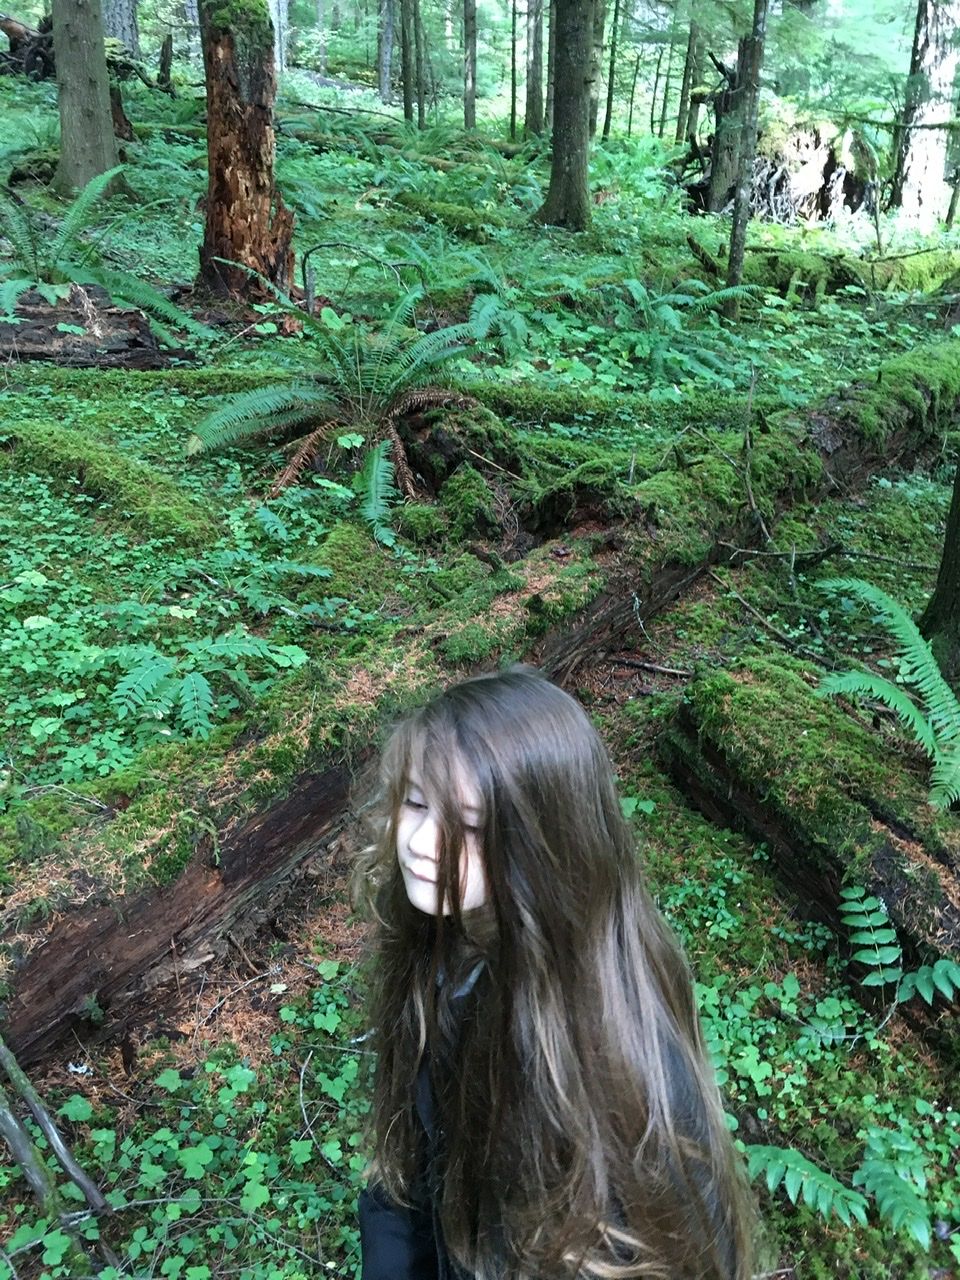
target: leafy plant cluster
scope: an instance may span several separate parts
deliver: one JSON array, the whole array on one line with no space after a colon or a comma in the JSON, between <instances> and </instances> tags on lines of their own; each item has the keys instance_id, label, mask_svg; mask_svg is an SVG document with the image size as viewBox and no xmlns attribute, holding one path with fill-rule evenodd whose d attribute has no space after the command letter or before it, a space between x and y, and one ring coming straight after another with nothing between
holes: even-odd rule
<instances>
[{"instance_id":1,"label":"leafy plant cluster","mask_svg":"<svg viewBox=\"0 0 960 1280\"><path fill-rule=\"evenodd\" d=\"M122 1264L99 1269L100 1280L150 1275L172 1280L214 1280L226 1265L241 1280L305 1280L321 1266L344 1276L343 1258L352 1275L358 1258L355 1199L365 1161L360 1150L370 1058L349 1039L358 1026L350 969L326 959L316 966L318 986L303 1000L279 1007L281 1030L272 1037L273 1060L255 1071L231 1049L217 1050L196 1069L171 1066L155 1074L136 1101L145 1104L132 1124L122 1121L119 1107L78 1094L68 1097L58 1112L81 1162L99 1184L114 1212L98 1220L86 1210L82 1195L70 1182L61 1187L64 1198L77 1204L72 1228L90 1247L103 1235ZM60 1280L71 1275L65 1259L69 1238L62 1225L39 1217L16 1198L17 1174L8 1167L0 1172L5 1257L22 1273L29 1258L41 1280ZM274 981L270 997L281 1001L287 984ZM0 1280L13 1280L11 1266L0 1258ZM47 1142L35 1129L34 1140L43 1151Z\"/></svg>"}]
</instances>

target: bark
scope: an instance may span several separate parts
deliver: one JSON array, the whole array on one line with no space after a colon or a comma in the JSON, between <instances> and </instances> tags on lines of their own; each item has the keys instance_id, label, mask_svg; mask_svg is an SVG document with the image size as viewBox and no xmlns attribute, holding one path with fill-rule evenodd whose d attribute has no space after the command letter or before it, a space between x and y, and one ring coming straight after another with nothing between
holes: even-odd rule
<instances>
[{"instance_id":1,"label":"bark","mask_svg":"<svg viewBox=\"0 0 960 1280\"><path fill-rule=\"evenodd\" d=\"M133 127L124 110L120 85L115 83L110 85L110 95L111 113L115 137L123 141L132 141L134 137Z\"/></svg>"},{"instance_id":2,"label":"bark","mask_svg":"<svg viewBox=\"0 0 960 1280\"><path fill-rule=\"evenodd\" d=\"M957 47L957 37L960 30L960 0L918 0L916 24L902 125L896 136L896 163L890 201L891 207L899 208L924 231L932 230L943 211L945 171L949 133L933 126L951 121L955 81L960 53Z\"/></svg>"},{"instance_id":3,"label":"bark","mask_svg":"<svg viewBox=\"0 0 960 1280\"><path fill-rule=\"evenodd\" d=\"M728 265L727 288L739 286L742 280L747 225L749 220L753 169L757 140L760 85L760 76L764 52L769 0L755 0L752 34L743 42L744 52L743 67L738 69L738 76L744 76L744 128L741 142ZM731 298L724 305L724 313L731 321L739 317L739 299Z\"/></svg>"},{"instance_id":4,"label":"bark","mask_svg":"<svg viewBox=\"0 0 960 1280\"><path fill-rule=\"evenodd\" d=\"M476 0L464 0L464 127L468 130L476 129L476 87L477 65L477 13Z\"/></svg>"},{"instance_id":5,"label":"bark","mask_svg":"<svg viewBox=\"0 0 960 1280\"><path fill-rule=\"evenodd\" d=\"M134 57L139 59L140 55L139 35L137 21L136 0L104 0L103 9L103 23L105 36L119 40Z\"/></svg>"},{"instance_id":6,"label":"bark","mask_svg":"<svg viewBox=\"0 0 960 1280\"><path fill-rule=\"evenodd\" d=\"M202 61L202 45L200 31L199 5L197 0L183 0L183 8L184 22L187 35L187 60L192 63Z\"/></svg>"},{"instance_id":7,"label":"bark","mask_svg":"<svg viewBox=\"0 0 960 1280\"><path fill-rule=\"evenodd\" d=\"M954 175L952 182L951 196L945 223L945 227L948 231L953 227L960 202L960 171Z\"/></svg>"},{"instance_id":8,"label":"bark","mask_svg":"<svg viewBox=\"0 0 960 1280\"><path fill-rule=\"evenodd\" d=\"M670 32L666 71L664 81L664 87L658 128L657 131L658 135L662 140L665 132L668 107L671 86L674 49L674 42L675 30L672 25Z\"/></svg>"},{"instance_id":9,"label":"bark","mask_svg":"<svg viewBox=\"0 0 960 1280\"><path fill-rule=\"evenodd\" d=\"M547 81L545 115L545 128L550 131L553 127L554 115L555 86L556 42L556 0L549 0L548 13L548 28Z\"/></svg>"},{"instance_id":10,"label":"bark","mask_svg":"<svg viewBox=\"0 0 960 1280\"><path fill-rule=\"evenodd\" d=\"M680 101L678 107L677 127L675 137L676 143L683 143L687 136L687 126L690 104L690 93L697 64L697 47L699 39L699 28L696 22L691 19L681 84Z\"/></svg>"},{"instance_id":11,"label":"bark","mask_svg":"<svg viewBox=\"0 0 960 1280\"><path fill-rule=\"evenodd\" d=\"M517 50L518 18L518 0L512 0L511 7L511 89L509 133L511 141L516 139L517 119L518 61Z\"/></svg>"},{"instance_id":12,"label":"bark","mask_svg":"<svg viewBox=\"0 0 960 1280\"><path fill-rule=\"evenodd\" d=\"M273 26L274 52L274 62L275 72L277 76L286 69L286 54L288 37L289 15L289 0L268 0L271 21Z\"/></svg>"},{"instance_id":13,"label":"bark","mask_svg":"<svg viewBox=\"0 0 960 1280\"><path fill-rule=\"evenodd\" d=\"M341 819L348 802L351 775L347 768L337 765L322 772L303 775L289 795L266 812L253 817L221 843L217 861L202 849L176 882L123 903L122 919L115 904L81 910L64 921L18 972L15 988L8 1002L5 1036L23 1066L28 1065L81 1022L92 997L105 1015L99 1035L117 1035L139 1023L143 1003L155 989L181 980L227 950L231 936L245 938L277 901L289 892L289 882L304 860L317 853Z\"/></svg>"},{"instance_id":14,"label":"bark","mask_svg":"<svg viewBox=\"0 0 960 1280\"><path fill-rule=\"evenodd\" d=\"M392 65L394 38L395 0L379 0L378 59L378 82L381 101L385 104L392 103Z\"/></svg>"},{"instance_id":15,"label":"bark","mask_svg":"<svg viewBox=\"0 0 960 1280\"><path fill-rule=\"evenodd\" d=\"M168 31L162 43L159 58L157 77L157 87L171 96L176 97L171 76L173 53L173 34Z\"/></svg>"},{"instance_id":16,"label":"bark","mask_svg":"<svg viewBox=\"0 0 960 1280\"><path fill-rule=\"evenodd\" d=\"M293 280L293 215L284 205L274 179L275 139L272 114L276 90L273 29L265 0L248 0L229 9L219 0L201 0L207 109L208 183L204 242L200 252L200 281L219 294L251 297L263 288L242 266L254 270L285 292ZM218 258L242 265L232 267Z\"/></svg>"},{"instance_id":17,"label":"bark","mask_svg":"<svg viewBox=\"0 0 960 1280\"><path fill-rule=\"evenodd\" d=\"M412 123L414 118L415 92L415 44L413 0L400 0L401 72L404 120Z\"/></svg>"},{"instance_id":18,"label":"bark","mask_svg":"<svg viewBox=\"0 0 960 1280\"><path fill-rule=\"evenodd\" d=\"M543 0L527 0L527 53L526 76L525 113L524 129L527 136L541 134L544 126L543 93Z\"/></svg>"},{"instance_id":19,"label":"bark","mask_svg":"<svg viewBox=\"0 0 960 1280\"><path fill-rule=\"evenodd\" d=\"M635 62L631 86L629 102L627 136L629 139L632 135L632 128L635 98L641 59L639 52L635 56Z\"/></svg>"},{"instance_id":20,"label":"bark","mask_svg":"<svg viewBox=\"0 0 960 1280\"><path fill-rule=\"evenodd\" d=\"M583 231L589 226L591 209L588 179L590 101L596 73L594 56L595 26L592 2L588 0L556 0L556 84L554 100L554 123L550 182L544 203L536 216L538 221Z\"/></svg>"},{"instance_id":21,"label":"bark","mask_svg":"<svg viewBox=\"0 0 960 1280\"><path fill-rule=\"evenodd\" d=\"M589 138L593 139L597 131L599 115L600 73L602 67L607 0L592 0L591 6L593 18L592 25L592 44L591 57L592 67L589 102Z\"/></svg>"},{"instance_id":22,"label":"bark","mask_svg":"<svg viewBox=\"0 0 960 1280\"><path fill-rule=\"evenodd\" d=\"M657 105L657 98L660 82L664 50L662 46L658 49L655 71L654 82L651 96L650 107L650 118L649 122L651 135L656 132Z\"/></svg>"},{"instance_id":23,"label":"bark","mask_svg":"<svg viewBox=\"0 0 960 1280\"><path fill-rule=\"evenodd\" d=\"M611 43L609 65L605 116L602 133L602 140L605 141L609 138L611 127L614 96L616 64L618 44L620 9L621 7L620 0L614 0L614 8L611 29Z\"/></svg>"},{"instance_id":24,"label":"bark","mask_svg":"<svg viewBox=\"0 0 960 1280\"><path fill-rule=\"evenodd\" d=\"M417 117L418 128L422 130L425 126L425 35L422 22L420 0L412 0L416 87Z\"/></svg>"},{"instance_id":25,"label":"bark","mask_svg":"<svg viewBox=\"0 0 960 1280\"><path fill-rule=\"evenodd\" d=\"M95 176L117 166L118 154L113 128L103 29L99 0L53 0L53 31L61 131L61 155L53 185L61 192L69 192L82 187Z\"/></svg>"},{"instance_id":26,"label":"bark","mask_svg":"<svg viewBox=\"0 0 960 1280\"><path fill-rule=\"evenodd\" d=\"M928 639L947 680L957 689L960 678L960 466L956 472L943 549L935 588L920 621L921 632Z\"/></svg>"}]
</instances>

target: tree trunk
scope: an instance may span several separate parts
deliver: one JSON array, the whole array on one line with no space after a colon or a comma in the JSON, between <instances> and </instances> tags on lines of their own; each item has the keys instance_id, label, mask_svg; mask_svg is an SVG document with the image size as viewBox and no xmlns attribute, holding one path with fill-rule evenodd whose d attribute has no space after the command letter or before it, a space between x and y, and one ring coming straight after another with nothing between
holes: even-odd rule
<instances>
[{"instance_id":1,"label":"tree trunk","mask_svg":"<svg viewBox=\"0 0 960 1280\"><path fill-rule=\"evenodd\" d=\"M125 113L120 85L115 83L110 85L110 99L114 136L121 141L133 141L134 133L132 125Z\"/></svg>"},{"instance_id":2,"label":"tree trunk","mask_svg":"<svg viewBox=\"0 0 960 1280\"><path fill-rule=\"evenodd\" d=\"M413 22L416 84L417 118L418 128L422 130L425 126L425 39L421 15L420 0L413 0Z\"/></svg>"},{"instance_id":3,"label":"tree trunk","mask_svg":"<svg viewBox=\"0 0 960 1280\"><path fill-rule=\"evenodd\" d=\"M510 77L511 89L509 134L511 142L516 139L517 121L518 75L517 41L518 27L518 0L511 0L511 72Z\"/></svg>"},{"instance_id":4,"label":"tree trunk","mask_svg":"<svg viewBox=\"0 0 960 1280\"><path fill-rule=\"evenodd\" d=\"M61 129L61 155L53 185L61 192L69 192L82 187L95 176L117 166L118 154L113 128L103 29L99 0L53 0L53 36Z\"/></svg>"},{"instance_id":5,"label":"tree trunk","mask_svg":"<svg viewBox=\"0 0 960 1280\"><path fill-rule=\"evenodd\" d=\"M918 0L916 25L902 126L895 139L897 146L896 163L890 201L891 207L899 208L924 231L932 230L942 213L945 168L949 135L947 130L931 127L951 120L953 115L954 82L958 65L957 35L960 30L960 0Z\"/></svg>"},{"instance_id":6,"label":"tree trunk","mask_svg":"<svg viewBox=\"0 0 960 1280\"><path fill-rule=\"evenodd\" d=\"M661 76L661 71L664 52L663 45L658 50L655 69L655 73L650 105L650 132L652 136L656 131L657 105L657 97Z\"/></svg>"},{"instance_id":7,"label":"tree trunk","mask_svg":"<svg viewBox=\"0 0 960 1280\"><path fill-rule=\"evenodd\" d=\"M618 43L620 8L620 0L614 0L614 8L611 29L611 42L605 115L602 133L602 141L608 140L611 128L614 96L616 63Z\"/></svg>"},{"instance_id":8,"label":"tree trunk","mask_svg":"<svg viewBox=\"0 0 960 1280\"><path fill-rule=\"evenodd\" d=\"M638 52L635 56L635 64L633 73L629 103L627 136L629 139L632 135L632 128L635 98L641 60L641 56Z\"/></svg>"},{"instance_id":9,"label":"tree trunk","mask_svg":"<svg viewBox=\"0 0 960 1280\"><path fill-rule=\"evenodd\" d=\"M948 231L953 227L960 202L960 169L953 174L951 196L945 223L945 227Z\"/></svg>"},{"instance_id":10,"label":"tree trunk","mask_svg":"<svg viewBox=\"0 0 960 1280\"><path fill-rule=\"evenodd\" d=\"M548 13L548 23L549 27L548 36L547 81L545 116L545 127L552 131L554 119L556 46L556 0L549 0Z\"/></svg>"},{"instance_id":11,"label":"tree trunk","mask_svg":"<svg viewBox=\"0 0 960 1280\"><path fill-rule=\"evenodd\" d=\"M118 39L135 58L140 59L139 33L137 23L136 0L105 0L103 7L103 23L105 37Z\"/></svg>"},{"instance_id":12,"label":"tree trunk","mask_svg":"<svg viewBox=\"0 0 960 1280\"><path fill-rule=\"evenodd\" d=\"M378 83L381 100L384 104L390 104L392 100L392 65L394 38L394 0L379 0L378 59Z\"/></svg>"},{"instance_id":13,"label":"tree trunk","mask_svg":"<svg viewBox=\"0 0 960 1280\"><path fill-rule=\"evenodd\" d=\"M198 0L183 0L183 12L187 41L186 59L191 63L202 61L202 48Z\"/></svg>"},{"instance_id":14,"label":"tree trunk","mask_svg":"<svg viewBox=\"0 0 960 1280\"><path fill-rule=\"evenodd\" d=\"M659 138L663 139L665 131L672 75L672 66L674 54L674 45L675 27L671 26L663 95L658 128L657 131Z\"/></svg>"},{"instance_id":15,"label":"tree trunk","mask_svg":"<svg viewBox=\"0 0 960 1280\"><path fill-rule=\"evenodd\" d=\"M543 100L543 0L527 0L527 51L526 74L525 115L524 129L527 136L542 134L544 125Z\"/></svg>"},{"instance_id":16,"label":"tree trunk","mask_svg":"<svg viewBox=\"0 0 960 1280\"><path fill-rule=\"evenodd\" d=\"M468 130L476 129L476 86L477 64L477 15L476 0L464 0L464 127Z\"/></svg>"},{"instance_id":17,"label":"tree trunk","mask_svg":"<svg viewBox=\"0 0 960 1280\"><path fill-rule=\"evenodd\" d=\"M607 0L592 0L592 41L591 60L592 66L589 96L589 138L594 139L597 130L599 114L600 76L602 65Z\"/></svg>"},{"instance_id":18,"label":"tree trunk","mask_svg":"<svg viewBox=\"0 0 960 1280\"><path fill-rule=\"evenodd\" d=\"M157 78L157 87L171 96L176 96L171 77L173 54L173 34L169 31L164 38L160 51Z\"/></svg>"},{"instance_id":19,"label":"tree trunk","mask_svg":"<svg viewBox=\"0 0 960 1280\"><path fill-rule=\"evenodd\" d=\"M546 199L535 217L541 222L564 226L572 230L584 230L589 226L591 213L588 177L590 101L596 73L595 54L595 27L592 0L556 0L556 77L551 175Z\"/></svg>"},{"instance_id":20,"label":"tree trunk","mask_svg":"<svg viewBox=\"0 0 960 1280\"><path fill-rule=\"evenodd\" d=\"M934 592L919 623L922 634L928 639L947 680L957 689L960 678L960 466L956 472L940 566Z\"/></svg>"},{"instance_id":21,"label":"tree trunk","mask_svg":"<svg viewBox=\"0 0 960 1280\"><path fill-rule=\"evenodd\" d=\"M690 94L697 62L697 46L699 38L699 28L696 22L691 18L682 81L675 139L676 143L683 143L687 135L687 125L690 103Z\"/></svg>"},{"instance_id":22,"label":"tree trunk","mask_svg":"<svg viewBox=\"0 0 960 1280\"><path fill-rule=\"evenodd\" d=\"M743 137L741 143L726 284L728 288L739 286L742 280L747 225L750 214L753 168L757 142L760 76L763 59L769 0L755 0L752 34L743 42L744 55L742 71L738 65L738 79L742 74L745 98ZM739 299L731 298L724 305L724 313L731 321L739 317Z\"/></svg>"},{"instance_id":23,"label":"tree trunk","mask_svg":"<svg viewBox=\"0 0 960 1280\"><path fill-rule=\"evenodd\" d=\"M267 0L273 29L275 76L286 70L286 54L289 19L289 0Z\"/></svg>"},{"instance_id":24,"label":"tree trunk","mask_svg":"<svg viewBox=\"0 0 960 1280\"><path fill-rule=\"evenodd\" d=\"M711 153L710 180L706 198L707 212L720 213L735 195L746 116L748 75L747 66L750 55L749 36L739 41L737 65L734 70L716 64L723 72L726 82L725 87L713 96L715 124Z\"/></svg>"},{"instance_id":25,"label":"tree trunk","mask_svg":"<svg viewBox=\"0 0 960 1280\"><path fill-rule=\"evenodd\" d=\"M414 118L415 86L415 46L413 0L400 0L401 71L404 119L410 123Z\"/></svg>"},{"instance_id":26,"label":"tree trunk","mask_svg":"<svg viewBox=\"0 0 960 1280\"><path fill-rule=\"evenodd\" d=\"M275 138L272 115L276 89L273 32L266 0L246 0L245 6L224 9L220 0L201 0L207 115L208 184L204 243L200 252L200 281L217 293L251 297L263 288L242 266L256 271L281 290L288 290L293 278L293 214L284 206L274 180ZM243 264L232 267L217 259Z\"/></svg>"}]
</instances>

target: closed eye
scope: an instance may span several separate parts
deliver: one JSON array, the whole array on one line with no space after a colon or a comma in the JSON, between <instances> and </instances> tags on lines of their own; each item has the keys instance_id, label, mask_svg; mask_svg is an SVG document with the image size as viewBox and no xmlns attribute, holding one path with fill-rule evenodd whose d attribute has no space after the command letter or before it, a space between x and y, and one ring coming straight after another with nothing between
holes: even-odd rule
<instances>
[{"instance_id":1,"label":"closed eye","mask_svg":"<svg viewBox=\"0 0 960 1280\"><path fill-rule=\"evenodd\" d=\"M408 797L403 800L403 805L408 808L417 811L427 811L428 805L424 802L416 801L409 797Z\"/></svg>"}]
</instances>

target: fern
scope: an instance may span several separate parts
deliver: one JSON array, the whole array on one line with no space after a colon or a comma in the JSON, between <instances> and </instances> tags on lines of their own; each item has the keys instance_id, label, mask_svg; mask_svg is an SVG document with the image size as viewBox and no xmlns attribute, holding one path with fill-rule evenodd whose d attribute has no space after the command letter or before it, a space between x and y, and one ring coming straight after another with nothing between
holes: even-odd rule
<instances>
[{"instance_id":1,"label":"fern","mask_svg":"<svg viewBox=\"0 0 960 1280\"><path fill-rule=\"evenodd\" d=\"M747 1145L746 1152L749 1172L752 1179L763 1173L769 1191L773 1193L782 1184L792 1204L796 1204L800 1199L827 1220L834 1213L848 1227L852 1218L862 1225L867 1223L867 1201L863 1195L853 1190L816 1165L794 1149L771 1146Z\"/></svg>"},{"instance_id":2,"label":"fern","mask_svg":"<svg viewBox=\"0 0 960 1280\"><path fill-rule=\"evenodd\" d=\"M214 705L213 693L209 682L203 674L194 670L184 676L179 691L179 703L183 720L192 737L208 738L212 728L212 716Z\"/></svg>"},{"instance_id":3,"label":"fern","mask_svg":"<svg viewBox=\"0 0 960 1280\"><path fill-rule=\"evenodd\" d=\"M391 508L399 497L394 478L394 469L389 457L390 442L385 440L368 451L363 467L356 477L356 489L360 499L360 514L370 524L377 539L387 545L392 545L395 540L394 532L385 524Z\"/></svg>"},{"instance_id":4,"label":"fern","mask_svg":"<svg viewBox=\"0 0 960 1280\"><path fill-rule=\"evenodd\" d=\"M901 964L902 952L885 908L878 898L867 896L863 887L850 886L841 890L840 914L844 924L850 930L849 941L859 948L853 954L853 959L867 966L870 971L862 981L862 986L877 986L900 981L903 975Z\"/></svg>"},{"instance_id":5,"label":"fern","mask_svg":"<svg viewBox=\"0 0 960 1280\"><path fill-rule=\"evenodd\" d=\"M123 166L117 166L105 172L92 177L78 194L70 206L50 247L49 256L52 262L57 263L68 257L69 251L74 248L81 233L88 228L94 208L114 179L121 173Z\"/></svg>"},{"instance_id":6,"label":"fern","mask_svg":"<svg viewBox=\"0 0 960 1280\"><path fill-rule=\"evenodd\" d=\"M925 1251L929 1251L931 1240L930 1214L924 1199L911 1179L903 1174L891 1159L868 1156L854 1174L852 1180L855 1186L860 1186L874 1198L881 1216L889 1221L895 1230L905 1229L921 1246Z\"/></svg>"},{"instance_id":7,"label":"fern","mask_svg":"<svg viewBox=\"0 0 960 1280\"><path fill-rule=\"evenodd\" d=\"M281 411L289 411L283 425L301 424L316 416L318 410L330 410L336 406L329 392L315 383L297 382L285 386L259 388L236 396L201 422L187 442L186 453L190 456L202 451L221 448L236 441L271 429Z\"/></svg>"},{"instance_id":8,"label":"fern","mask_svg":"<svg viewBox=\"0 0 960 1280\"><path fill-rule=\"evenodd\" d=\"M923 710L913 706L897 686L881 677L867 673L850 672L825 677L817 692L822 696L840 692L865 693L890 707L913 733L915 738L934 760L929 801L939 808L946 808L960 799L960 701L944 678L929 645L923 638L914 622L900 605L878 587L859 579L832 579L819 584L826 590L847 593L870 607L898 644L900 663L900 679L918 690Z\"/></svg>"},{"instance_id":9,"label":"fern","mask_svg":"<svg viewBox=\"0 0 960 1280\"><path fill-rule=\"evenodd\" d=\"M143 661L120 680L113 693L112 700L121 717L142 708L149 698L156 695L159 688L167 680L174 668L173 661L154 651L144 652Z\"/></svg>"}]
</instances>

